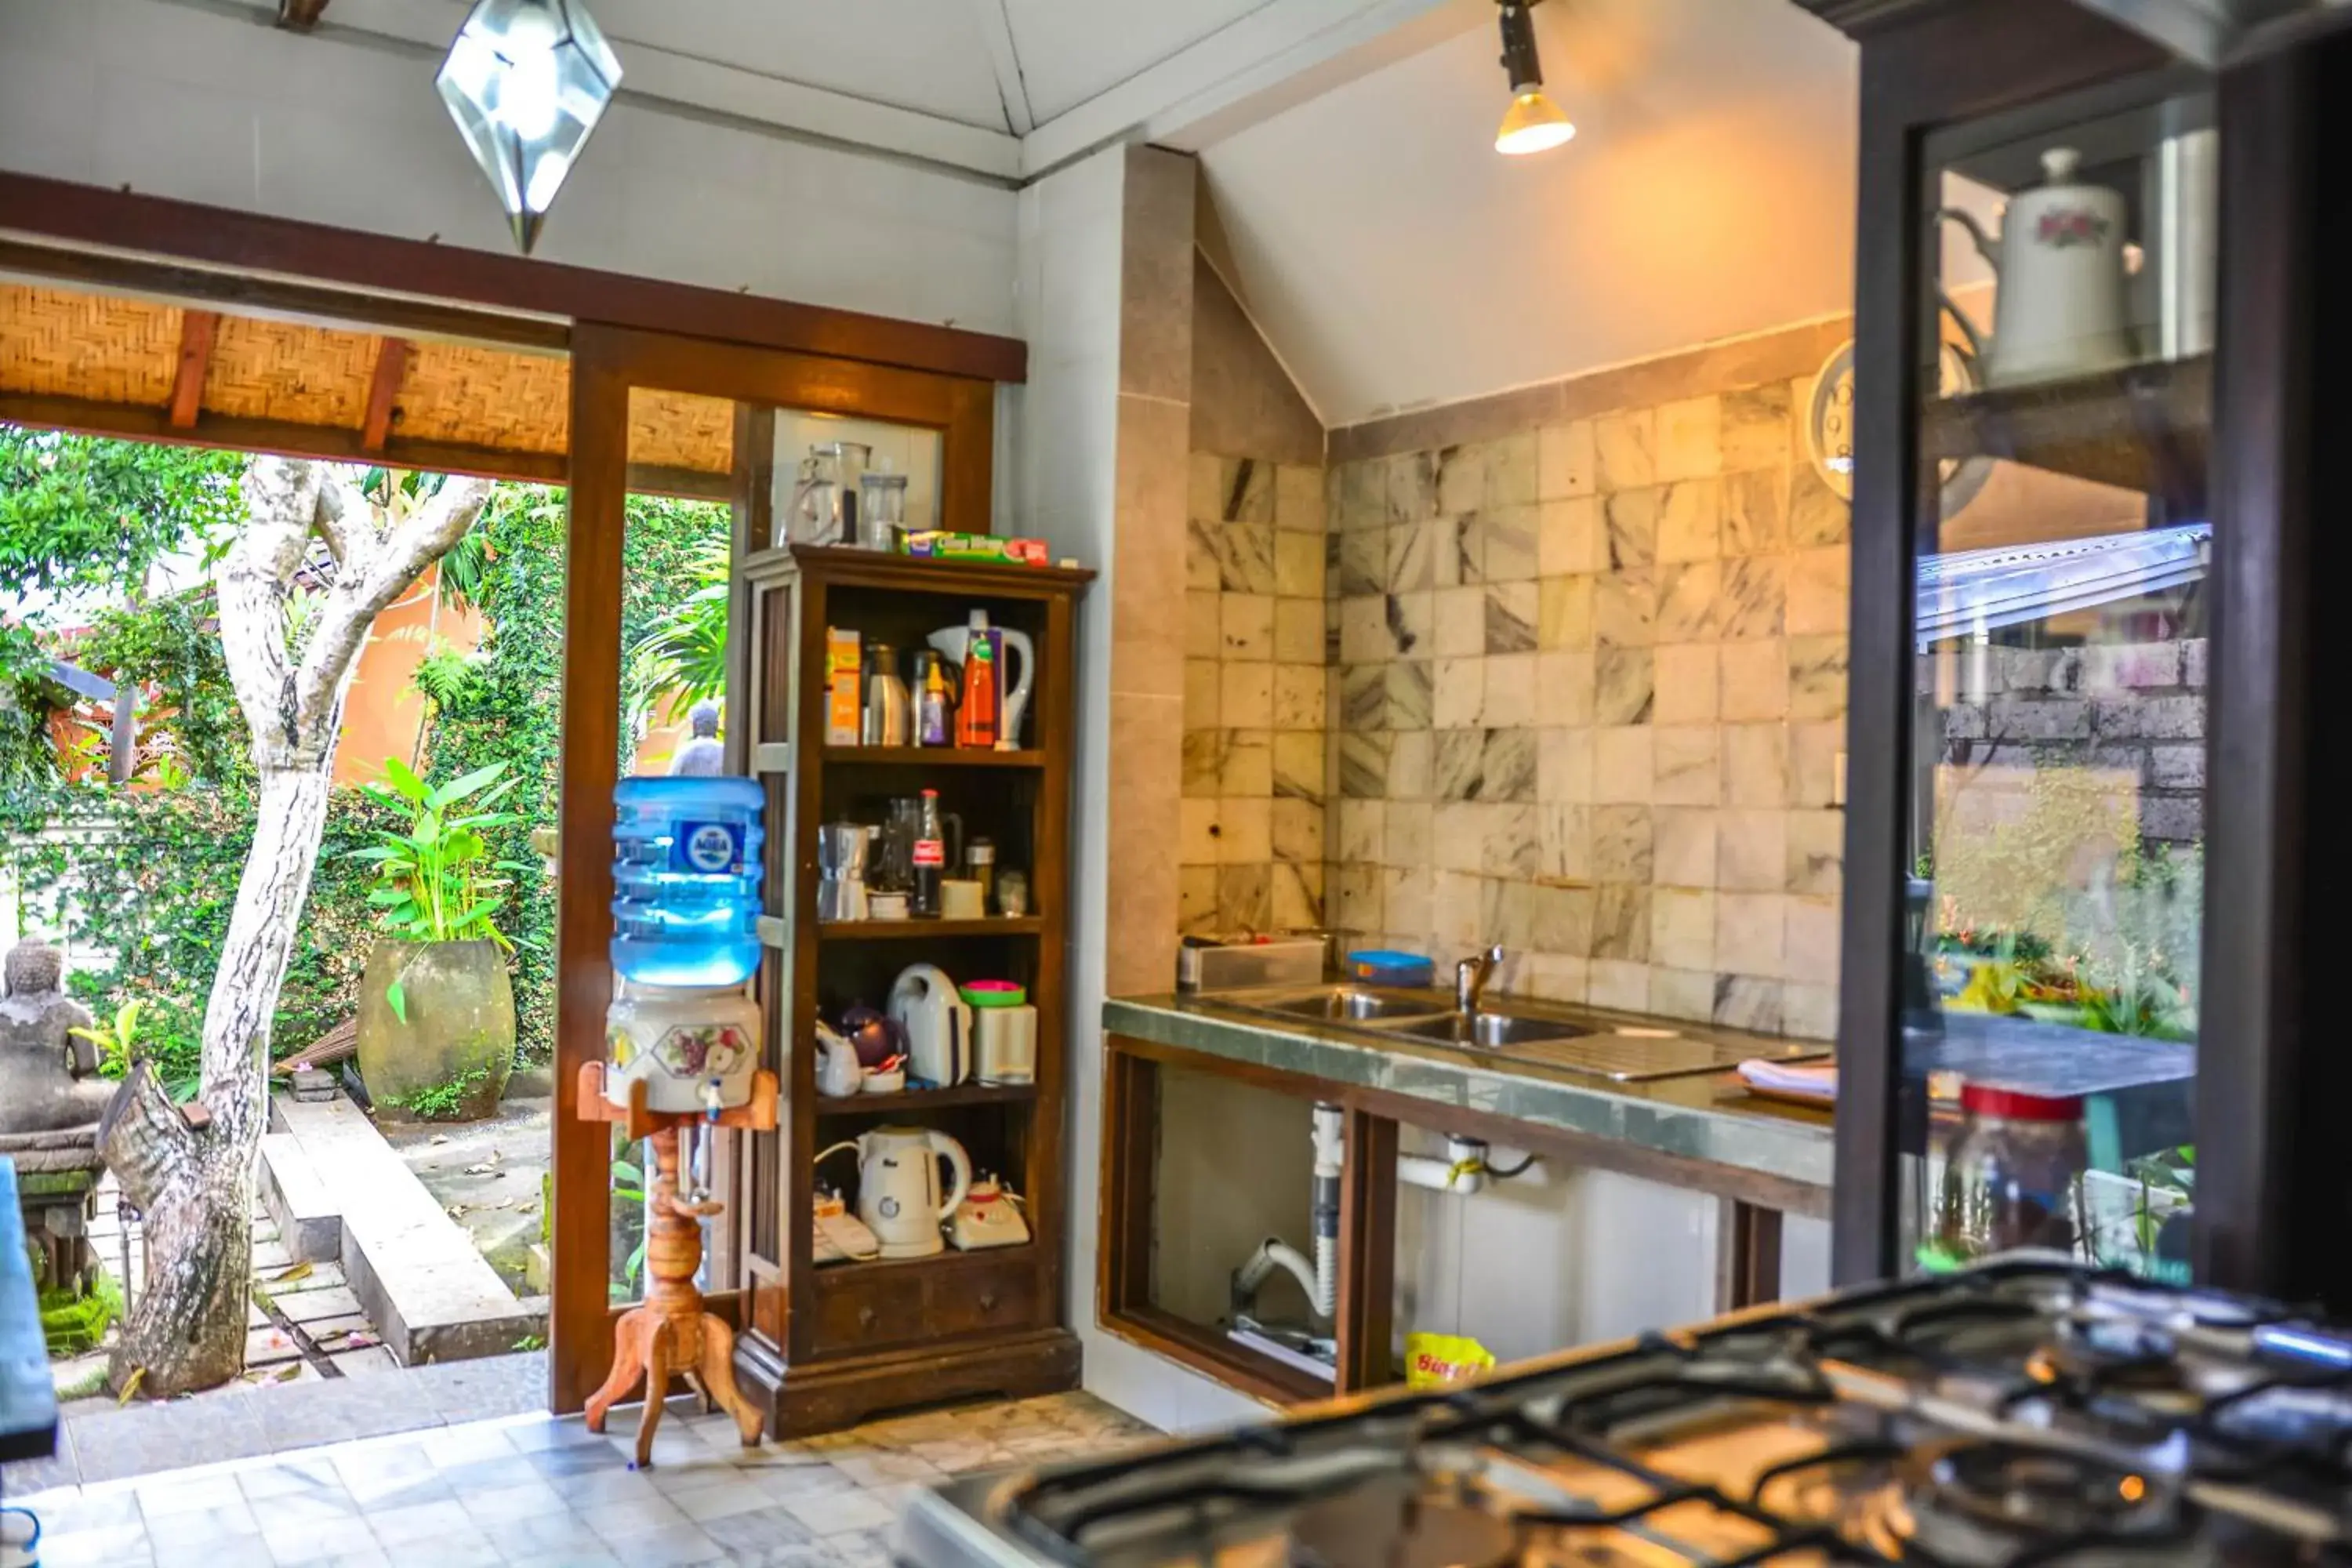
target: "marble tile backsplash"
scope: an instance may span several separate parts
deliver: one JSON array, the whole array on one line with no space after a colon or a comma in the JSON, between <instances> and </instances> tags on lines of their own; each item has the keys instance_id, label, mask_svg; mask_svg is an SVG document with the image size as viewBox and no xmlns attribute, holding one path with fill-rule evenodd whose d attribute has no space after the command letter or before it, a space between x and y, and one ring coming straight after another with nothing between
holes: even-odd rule
<instances>
[{"instance_id":1,"label":"marble tile backsplash","mask_svg":"<svg viewBox=\"0 0 2352 1568\"><path fill-rule=\"evenodd\" d=\"M1325 917L1328 696L1326 502L1321 468L1197 452L1192 456L1184 581L1185 659L1181 841L1178 850L1181 926L1187 932L1320 926Z\"/></svg>"},{"instance_id":2,"label":"marble tile backsplash","mask_svg":"<svg viewBox=\"0 0 2352 1568\"><path fill-rule=\"evenodd\" d=\"M1811 393L1801 377L1753 385L1690 385L1688 395L1457 446L1335 465L1326 485L1334 692L1323 910L1352 937L1450 956L1493 941L1520 954L1506 983L1532 994L1763 1030L1826 1037L1833 1031L1842 824L1834 801L1845 706L1847 510L1806 460L1794 416ZM1297 887L1270 903L1276 921L1308 909L1304 847L1308 731L1298 726L1314 671L1306 634L1281 631L1311 579L1304 540L1256 475L1196 458L1186 749L1187 919L1247 904L1267 856Z\"/></svg>"}]
</instances>

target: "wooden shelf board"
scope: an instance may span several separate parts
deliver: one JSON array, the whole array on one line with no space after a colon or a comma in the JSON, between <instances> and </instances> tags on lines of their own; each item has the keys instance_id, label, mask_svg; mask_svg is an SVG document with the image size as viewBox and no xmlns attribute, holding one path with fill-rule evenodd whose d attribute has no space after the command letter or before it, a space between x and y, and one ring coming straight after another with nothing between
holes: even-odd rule
<instances>
[{"instance_id":1,"label":"wooden shelf board","mask_svg":"<svg viewBox=\"0 0 2352 1568\"><path fill-rule=\"evenodd\" d=\"M1034 1262L1038 1252L1034 1240L1018 1246L964 1250L950 1247L941 1252L924 1257L905 1258L881 1258L826 1265L813 1271L818 1282L838 1282L879 1273L899 1274L930 1270L948 1272L993 1264Z\"/></svg>"},{"instance_id":2,"label":"wooden shelf board","mask_svg":"<svg viewBox=\"0 0 2352 1568\"><path fill-rule=\"evenodd\" d=\"M817 923L820 940L829 942L894 940L905 941L966 937L1037 935L1045 928L1042 916L1013 918L1000 917L973 920L918 919L893 921L830 921Z\"/></svg>"},{"instance_id":3,"label":"wooden shelf board","mask_svg":"<svg viewBox=\"0 0 2352 1568\"><path fill-rule=\"evenodd\" d=\"M974 1105L1027 1102L1036 1098L1035 1085L997 1085L967 1084L946 1089L838 1097L816 1096L814 1111L819 1118L838 1118L877 1113L909 1113L928 1110Z\"/></svg>"},{"instance_id":4,"label":"wooden shelf board","mask_svg":"<svg viewBox=\"0 0 2352 1568\"><path fill-rule=\"evenodd\" d=\"M1995 388L1928 404L1921 438L1926 456L1940 461L1990 456L2117 488L2201 500L2212 415L2213 364L2210 355L2180 361L2142 363L2110 372L2013 387Z\"/></svg>"},{"instance_id":5,"label":"wooden shelf board","mask_svg":"<svg viewBox=\"0 0 2352 1568\"><path fill-rule=\"evenodd\" d=\"M826 765L884 765L901 766L1039 769L1045 765L1044 752L1035 750L1003 751L938 747L877 747L829 745L824 748L822 761Z\"/></svg>"}]
</instances>

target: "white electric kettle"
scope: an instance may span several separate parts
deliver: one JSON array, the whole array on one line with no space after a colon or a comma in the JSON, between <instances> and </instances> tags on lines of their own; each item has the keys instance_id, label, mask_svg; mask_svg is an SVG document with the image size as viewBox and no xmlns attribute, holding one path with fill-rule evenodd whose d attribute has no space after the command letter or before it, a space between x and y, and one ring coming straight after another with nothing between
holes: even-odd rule
<instances>
[{"instance_id":1,"label":"white electric kettle","mask_svg":"<svg viewBox=\"0 0 2352 1568\"><path fill-rule=\"evenodd\" d=\"M952 980L935 964L916 964L903 971L893 984L887 1005L889 1017L902 1026L908 1042L909 1078L931 1088L950 1088L970 1079L972 1072L972 1014Z\"/></svg>"},{"instance_id":2,"label":"white electric kettle","mask_svg":"<svg viewBox=\"0 0 2352 1568\"><path fill-rule=\"evenodd\" d=\"M1005 674L1006 685L1001 699L1001 736L1008 747L1017 744L1025 710L1032 695L1036 669L1035 651L1031 637L1020 631L991 626L985 611L972 611L968 625L939 628L929 635L927 643L960 669L967 659L970 639L975 631L992 632L1005 648L1008 665L1017 662L1018 675Z\"/></svg>"},{"instance_id":3,"label":"white electric kettle","mask_svg":"<svg viewBox=\"0 0 2352 1568\"><path fill-rule=\"evenodd\" d=\"M939 1254L945 1247L940 1226L953 1215L970 1192L973 1173L968 1153L957 1140L941 1131L919 1128L885 1126L871 1130L853 1141L834 1144L816 1156L819 1162L842 1150L856 1150L859 1159L858 1211L861 1221L875 1234L882 1259L917 1258ZM952 1190L942 1197L939 1177L939 1161L944 1157L953 1170Z\"/></svg>"},{"instance_id":4,"label":"white electric kettle","mask_svg":"<svg viewBox=\"0 0 2352 1568\"><path fill-rule=\"evenodd\" d=\"M2081 154L2072 148L2053 148L2041 154L2046 183L2015 194L2007 205L1998 243L1971 215L1956 207L1941 208L1937 216L1960 223L1997 277L1992 342L1985 344L1961 312L1953 310L1990 386L2010 386L2115 369L2137 358L2129 322L2126 257L2126 202L2120 192L2077 180Z\"/></svg>"}]
</instances>

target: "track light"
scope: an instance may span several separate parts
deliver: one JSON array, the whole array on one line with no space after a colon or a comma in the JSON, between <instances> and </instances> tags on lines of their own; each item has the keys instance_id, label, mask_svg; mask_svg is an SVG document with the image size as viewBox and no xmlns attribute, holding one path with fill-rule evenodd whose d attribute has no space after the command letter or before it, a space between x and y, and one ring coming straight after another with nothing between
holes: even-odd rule
<instances>
[{"instance_id":1,"label":"track light","mask_svg":"<svg viewBox=\"0 0 2352 1568\"><path fill-rule=\"evenodd\" d=\"M1575 135L1575 127L1542 89L1541 67L1529 9L1536 0L1499 0L1503 65L1508 73L1513 98L1498 130L1495 146L1500 153L1521 155L1548 150L1566 142Z\"/></svg>"},{"instance_id":2,"label":"track light","mask_svg":"<svg viewBox=\"0 0 2352 1568\"><path fill-rule=\"evenodd\" d=\"M621 68L601 30L579 0L479 0L455 39L436 84L470 151L494 186L521 250L530 252L544 217L619 83Z\"/></svg>"}]
</instances>

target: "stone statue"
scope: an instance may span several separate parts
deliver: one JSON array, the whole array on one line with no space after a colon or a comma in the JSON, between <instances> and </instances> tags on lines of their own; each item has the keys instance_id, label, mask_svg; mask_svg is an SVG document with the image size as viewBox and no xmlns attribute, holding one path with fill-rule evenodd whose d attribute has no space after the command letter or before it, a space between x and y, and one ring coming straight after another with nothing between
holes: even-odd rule
<instances>
[{"instance_id":1,"label":"stone statue","mask_svg":"<svg viewBox=\"0 0 2352 1568\"><path fill-rule=\"evenodd\" d=\"M63 993L63 953L30 938L9 950L0 969L7 994L0 999L0 1154L15 1162L28 1241L34 1246L41 1289L84 1289L95 1260L85 1239L97 1177L105 1165L96 1148L97 1125L117 1086L96 1076L98 1055L95 1045L68 1032L93 1024L89 1009Z\"/></svg>"},{"instance_id":2,"label":"stone statue","mask_svg":"<svg viewBox=\"0 0 2352 1568\"><path fill-rule=\"evenodd\" d=\"M94 1126L112 1095L113 1084L97 1078L98 1056L94 1044L69 1032L94 1024L91 1011L62 991L63 956L58 949L28 938L8 951L5 963L5 998L0 998L0 1134L47 1132Z\"/></svg>"},{"instance_id":3,"label":"stone statue","mask_svg":"<svg viewBox=\"0 0 2352 1568\"><path fill-rule=\"evenodd\" d=\"M718 738L720 710L716 702L706 700L695 703L689 711L690 738L675 752L668 773L674 776L720 776L725 771L723 744Z\"/></svg>"}]
</instances>

